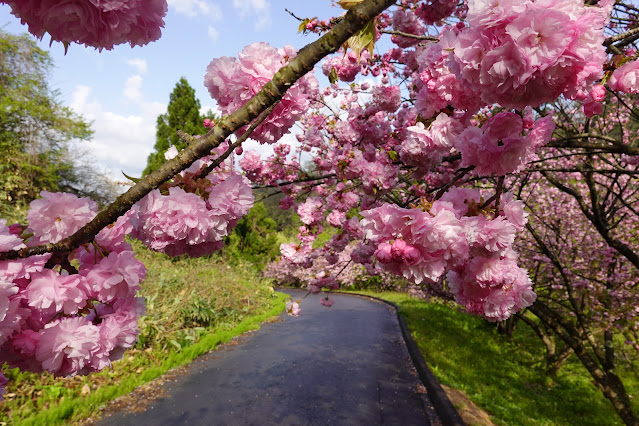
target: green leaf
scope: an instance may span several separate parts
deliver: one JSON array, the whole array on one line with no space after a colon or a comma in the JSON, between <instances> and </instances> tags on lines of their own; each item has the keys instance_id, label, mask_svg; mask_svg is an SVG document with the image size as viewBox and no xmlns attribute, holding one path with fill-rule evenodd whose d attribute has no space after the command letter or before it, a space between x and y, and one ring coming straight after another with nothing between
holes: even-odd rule
<instances>
[{"instance_id":1,"label":"green leaf","mask_svg":"<svg viewBox=\"0 0 639 426\"><path fill-rule=\"evenodd\" d=\"M363 2L363 0L342 0L335 2L339 5L344 9L348 10L357 5L358 4Z\"/></svg>"},{"instance_id":2,"label":"green leaf","mask_svg":"<svg viewBox=\"0 0 639 426\"><path fill-rule=\"evenodd\" d=\"M332 68L328 76L330 83L333 84L337 83L338 79L338 76L336 70L333 68Z\"/></svg>"},{"instance_id":3,"label":"green leaf","mask_svg":"<svg viewBox=\"0 0 639 426\"><path fill-rule=\"evenodd\" d=\"M125 173L122 170L122 174L128 179L135 183L137 183L143 179L141 178L136 178L129 176Z\"/></svg>"},{"instance_id":4,"label":"green leaf","mask_svg":"<svg viewBox=\"0 0 639 426\"><path fill-rule=\"evenodd\" d=\"M365 27L356 34L350 37L344 45L345 51L349 48L355 52L359 60L361 56L361 52L366 48L372 56L373 54L376 35L376 20L374 19L367 23Z\"/></svg>"},{"instance_id":5,"label":"green leaf","mask_svg":"<svg viewBox=\"0 0 639 426\"><path fill-rule=\"evenodd\" d=\"M310 22L308 18L306 19L304 19L300 24L298 28L298 33L302 33L306 31L306 25L309 21Z\"/></svg>"}]
</instances>

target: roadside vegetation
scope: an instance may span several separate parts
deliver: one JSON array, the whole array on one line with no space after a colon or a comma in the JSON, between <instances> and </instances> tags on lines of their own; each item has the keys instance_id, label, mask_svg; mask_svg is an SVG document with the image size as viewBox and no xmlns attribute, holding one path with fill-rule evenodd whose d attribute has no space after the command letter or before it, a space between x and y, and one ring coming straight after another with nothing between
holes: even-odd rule
<instances>
[{"instance_id":1,"label":"roadside vegetation","mask_svg":"<svg viewBox=\"0 0 639 426\"><path fill-rule=\"evenodd\" d=\"M545 349L541 341L528 326L522 322L518 323L516 332L510 337L498 333L495 325L484 320L461 312L450 303L412 298L406 293L386 292L356 291L360 294L368 294L397 304L427 363L441 383L462 391L477 405L488 412L494 423L504 425L604 425L623 424L609 402L592 384L590 375L573 356L567 359L554 378L546 372ZM639 364L635 358L632 363L628 363L622 375L626 380L625 384L633 397L639 395L639 379L635 372Z\"/></svg>"},{"instance_id":2,"label":"roadside vegetation","mask_svg":"<svg viewBox=\"0 0 639 426\"><path fill-rule=\"evenodd\" d=\"M126 351L123 359L114 363L112 367L99 373L69 378L56 378L49 374L20 373L15 369L5 370L9 381L4 403L0 404L0 424L50 425L74 422L99 413L101 407L108 401L130 392L136 387L148 382L176 367L187 364L195 358L245 332L259 327L261 323L281 313L287 296L276 292L265 282L260 279L253 266L237 259L232 268L223 256L196 259L184 258L172 259L165 255L151 252L136 243L136 254L149 270L141 293L146 299L147 313L139 320L140 334L136 348Z\"/></svg>"}]
</instances>

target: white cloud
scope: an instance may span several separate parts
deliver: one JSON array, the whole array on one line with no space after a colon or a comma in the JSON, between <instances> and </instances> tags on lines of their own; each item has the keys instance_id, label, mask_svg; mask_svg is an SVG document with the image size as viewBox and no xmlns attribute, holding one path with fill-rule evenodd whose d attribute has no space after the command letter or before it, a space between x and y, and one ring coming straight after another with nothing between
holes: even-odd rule
<instances>
[{"instance_id":1,"label":"white cloud","mask_svg":"<svg viewBox=\"0 0 639 426\"><path fill-rule=\"evenodd\" d=\"M126 60L126 63L136 69L138 73L142 74L146 73L148 68L147 63L145 59L137 58L134 58Z\"/></svg>"},{"instance_id":2,"label":"white cloud","mask_svg":"<svg viewBox=\"0 0 639 426\"><path fill-rule=\"evenodd\" d=\"M85 147L95 159L96 163L107 171L111 177L119 181L123 180L122 171L130 176L140 176L145 166L148 155L152 152L155 141L155 125L157 116L166 110L166 105L154 102L145 102L141 97L135 100L139 107L139 114L133 115L123 115L116 112L106 111L99 102L91 98L91 90L89 86L80 85L75 87L71 102L71 108L88 120L93 121L93 128L95 132L91 141L86 143Z\"/></svg>"},{"instance_id":3,"label":"white cloud","mask_svg":"<svg viewBox=\"0 0 639 426\"><path fill-rule=\"evenodd\" d=\"M190 18L194 18L199 15L207 16L216 21L220 21L223 16L222 11L219 5L203 0L168 0L168 4L178 12Z\"/></svg>"},{"instance_id":4,"label":"white cloud","mask_svg":"<svg viewBox=\"0 0 639 426\"><path fill-rule=\"evenodd\" d=\"M125 85L123 92L124 97L137 103L142 102L143 96L141 91L143 79L140 75L133 75L126 80Z\"/></svg>"},{"instance_id":5,"label":"white cloud","mask_svg":"<svg viewBox=\"0 0 639 426\"><path fill-rule=\"evenodd\" d=\"M271 15L271 6L269 0L233 0L233 5L240 18L243 19L250 18L255 20L254 28L256 31L260 31L269 28L272 22Z\"/></svg>"},{"instance_id":6,"label":"white cloud","mask_svg":"<svg viewBox=\"0 0 639 426\"><path fill-rule=\"evenodd\" d=\"M218 30L214 27L212 26L208 26L208 35L210 39L214 42L216 42L218 39L219 34Z\"/></svg>"}]
</instances>

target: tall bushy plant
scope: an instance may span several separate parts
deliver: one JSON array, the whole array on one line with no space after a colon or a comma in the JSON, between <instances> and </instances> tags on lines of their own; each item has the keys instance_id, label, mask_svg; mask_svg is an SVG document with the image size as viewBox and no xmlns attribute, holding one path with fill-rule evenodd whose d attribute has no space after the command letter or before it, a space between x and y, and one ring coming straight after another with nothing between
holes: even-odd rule
<instances>
[{"instance_id":1,"label":"tall bushy plant","mask_svg":"<svg viewBox=\"0 0 639 426\"><path fill-rule=\"evenodd\" d=\"M249 211L247 215L242 218L232 232L227 238L225 252L233 258L237 258L252 263L259 271L269 262L279 256L279 245L276 222L271 218L266 215L266 210L263 203L257 202Z\"/></svg>"}]
</instances>

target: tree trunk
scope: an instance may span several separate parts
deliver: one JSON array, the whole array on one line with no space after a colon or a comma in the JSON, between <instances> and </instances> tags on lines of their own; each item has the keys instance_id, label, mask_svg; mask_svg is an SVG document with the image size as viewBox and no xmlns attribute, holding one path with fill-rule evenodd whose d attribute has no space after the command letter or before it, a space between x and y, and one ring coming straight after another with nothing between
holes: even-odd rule
<instances>
[{"instance_id":1,"label":"tree trunk","mask_svg":"<svg viewBox=\"0 0 639 426\"><path fill-rule=\"evenodd\" d=\"M595 354L591 354L584 343L578 330L568 321L538 299L529 309L562 340L570 347L594 380L596 385L608 400L612 403L613 407L625 424L637 426L639 421L631 406L630 399L621 380L614 371L614 364L611 357L612 345L607 345L605 359L599 360L606 364L603 369L598 361L599 357Z\"/></svg>"}]
</instances>

